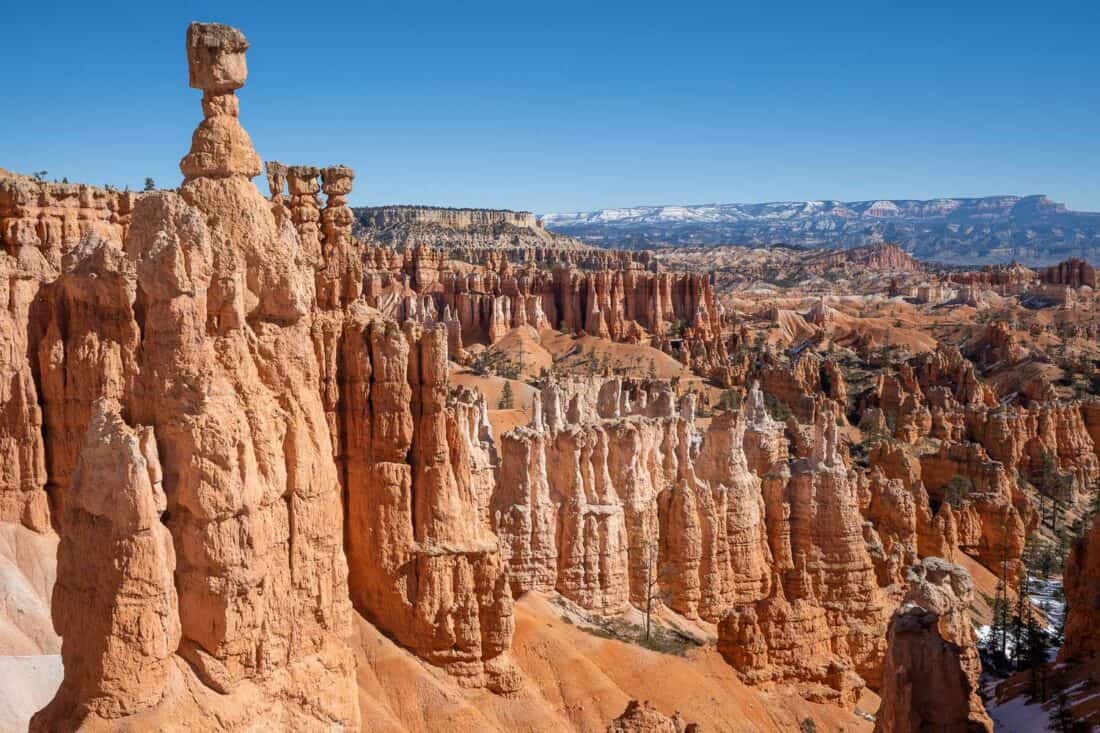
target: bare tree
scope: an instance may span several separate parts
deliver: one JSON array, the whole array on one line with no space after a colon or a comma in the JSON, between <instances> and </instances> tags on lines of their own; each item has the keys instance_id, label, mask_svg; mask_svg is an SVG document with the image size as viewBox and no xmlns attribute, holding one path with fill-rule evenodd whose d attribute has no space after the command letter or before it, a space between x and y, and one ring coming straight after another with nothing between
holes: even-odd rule
<instances>
[{"instance_id":1,"label":"bare tree","mask_svg":"<svg viewBox=\"0 0 1100 733\"><path fill-rule=\"evenodd\" d=\"M658 544L656 538L651 538L646 542L645 551L646 572L645 621L644 629L646 642L651 639L651 618L654 598L658 598L658 574L657 570L658 554Z\"/></svg>"}]
</instances>

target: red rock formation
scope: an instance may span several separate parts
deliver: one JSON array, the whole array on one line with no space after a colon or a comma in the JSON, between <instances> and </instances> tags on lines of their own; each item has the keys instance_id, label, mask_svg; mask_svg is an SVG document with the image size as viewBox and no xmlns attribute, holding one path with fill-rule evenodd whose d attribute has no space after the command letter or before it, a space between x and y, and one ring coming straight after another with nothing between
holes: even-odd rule
<instances>
[{"instance_id":1,"label":"red rock formation","mask_svg":"<svg viewBox=\"0 0 1100 733\"><path fill-rule=\"evenodd\" d=\"M125 237L137 196L133 193L99 188L83 184L52 183L4 172L0 174L0 244L11 257L19 257L21 248L31 247L37 250L54 269L59 268L65 252L83 238L89 236L120 242Z\"/></svg>"},{"instance_id":2,"label":"red rock formation","mask_svg":"<svg viewBox=\"0 0 1100 733\"><path fill-rule=\"evenodd\" d=\"M348 526L346 530L352 599L361 612L407 647L471 685L486 684L495 690L512 690L517 683L507 657L513 629L511 592L504 574L498 543L480 509L486 489L477 485L474 452L482 450L480 429L485 408L483 399L464 393L465 407L453 403L447 387L447 330L441 326L421 331L411 323L402 332L393 321L350 322L345 337L343 401Z\"/></svg>"},{"instance_id":3,"label":"red rock formation","mask_svg":"<svg viewBox=\"0 0 1100 733\"><path fill-rule=\"evenodd\" d=\"M743 450L744 421L732 412L715 417L695 453L693 402L689 399L678 409L673 407L667 386L612 379L602 383L550 383L543 391L535 425L503 435L501 476L493 500L495 523L509 567L514 592L555 589L584 608L604 613L620 611L629 603L645 608L649 577L658 579L662 601L685 615L718 621L734 603L751 602L768 592L771 560L765 528L765 509L759 481L749 470Z\"/></svg>"},{"instance_id":4,"label":"red rock formation","mask_svg":"<svg viewBox=\"0 0 1100 733\"><path fill-rule=\"evenodd\" d=\"M826 254L819 255L810 260L809 266L818 271L822 271L840 266L852 266L879 271L902 272L919 272L924 268L898 245L889 243L878 243L856 248L837 250L828 250Z\"/></svg>"},{"instance_id":5,"label":"red rock formation","mask_svg":"<svg viewBox=\"0 0 1100 733\"><path fill-rule=\"evenodd\" d=\"M876 718L875 733L904 733L932 730L970 731L992 733L993 724L985 710L979 691L980 664L973 627L968 616L973 586L966 570L936 558L928 558L909 570L907 579L909 586L905 601L892 618L888 634L888 648L883 679L882 704Z\"/></svg>"},{"instance_id":6,"label":"red rock formation","mask_svg":"<svg viewBox=\"0 0 1100 733\"><path fill-rule=\"evenodd\" d=\"M768 499L769 532L775 559L794 558L793 567L777 577L770 597L750 606L738 606L719 625L719 649L745 680L753 682L781 682L794 684L811 699L827 699L846 705L853 704L865 679L877 684L881 661L885 616L873 562L866 547L855 486L837 452L835 417L831 409L820 411L814 429L813 454L793 463L782 503L777 497ZM782 518L786 526L779 532L773 523Z\"/></svg>"},{"instance_id":7,"label":"red rock formation","mask_svg":"<svg viewBox=\"0 0 1100 733\"><path fill-rule=\"evenodd\" d=\"M671 718L662 714L648 701L640 703L636 700L631 700L623 713L608 726L607 733L701 733L701 728L695 724L685 724L678 711Z\"/></svg>"},{"instance_id":8,"label":"red rock formation","mask_svg":"<svg viewBox=\"0 0 1100 733\"><path fill-rule=\"evenodd\" d=\"M39 395L31 365L24 357L33 348L28 338L38 318L39 287L52 281L61 273L66 256L84 239L120 244L128 229L136 195L82 185L54 184L2 172L0 176L0 345L0 474L0 521L15 521L43 533L50 528L50 513L45 488L47 481L46 449L42 437L43 416L39 404ZM66 447L70 471L75 450L82 440L84 425L77 426L73 442Z\"/></svg>"},{"instance_id":9,"label":"red rock formation","mask_svg":"<svg viewBox=\"0 0 1100 733\"><path fill-rule=\"evenodd\" d=\"M1087 262L1078 258L1070 258L1040 272L1040 277L1044 283L1063 285L1075 288L1086 286L1096 289L1097 285L1096 269Z\"/></svg>"},{"instance_id":10,"label":"red rock formation","mask_svg":"<svg viewBox=\"0 0 1100 733\"><path fill-rule=\"evenodd\" d=\"M982 405L993 406L997 404L996 396L991 389L980 380L973 364L965 358L957 348L948 346L941 342L935 351L926 353L915 360L915 369L919 383L927 391L934 387L946 387L956 401L964 405Z\"/></svg>"},{"instance_id":11,"label":"red rock formation","mask_svg":"<svg viewBox=\"0 0 1100 733\"><path fill-rule=\"evenodd\" d=\"M350 630L337 475L322 405L309 316L314 271L302 264L298 238L279 236L271 208L248 179L259 172L259 161L237 120L234 90L243 84L245 39L238 31L222 26L193 24L186 37L193 84L203 90L206 115L181 166L186 179L180 194L158 192L141 197L126 239L126 254L136 266L137 293L115 284L132 277L124 267L111 268L109 251L101 247L80 261L110 276L99 286L77 266L60 281L54 312L87 308L94 296L104 301L97 316L123 325L104 329L95 349L73 350L68 344L82 342L77 323L45 341L42 353L58 360L57 369L89 386L82 399L94 398L97 384L109 394L120 391L131 420L155 431L165 478L168 514L176 558L175 592L178 596L179 643L164 642L190 666L175 661L172 668L192 677L192 695L222 692L197 710L178 697L182 680L156 706L157 716L216 716L224 728L241 727L240 717L260 704L293 727L358 724L352 656L342 639ZM57 705L71 712L62 727L77 723L92 702L88 691L107 682L108 673L81 656L66 672L86 682L62 692ZM137 367L118 336L137 332L142 340ZM45 405L69 398L45 380ZM58 421L74 431L81 407ZM136 330L124 325L130 294ZM63 512L62 543L72 536Z\"/></svg>"},{"instance_id":12,"label":"red rock formation","mask_svg":"<svg viewBox=\"0 0 1100 733\"><path fill-rule=\"evenodd\" d=\"M1029 356L1029 351L1019 344L1013 331L1004 322L994 322L989 324L983 334L966 348L971 361L984 369L1004 368L1019 364Z\"/></svg>"},{"instance_id":13,"label":"red rock formation","mask_svg":"<svg viewBox=\"0 0 1100 733\"><path fill-rule=\"evenodd\" d=\"M160 702L166 691L173 653L180 639L180 625L174 581L175 553L170 532L160 521L167 504L161 483L161 468L152 429L128 427L120 416L118 402L104 399L96 401L71 486L62 505L64 531L59 549L58 574L52 606L55 627L63 638L64 682L50 705L35 716L30 729L40 731L67 729L72 721L108 721L145 710Z\"/></svg>"},{"instance_id":14,"label":"red rock formation","mask_svg":"<svg viewBox=\"0 0 1100 733\"><path fill-rule=\"evenodd\" d=\"M1007 580L1012 583L1018 577L1026 538L1027 520L1020 512L1024 499L1015 491L1003 464L990 460L978 443L944 444L935 454L926 454L921 457L922 477L930 496L940 505L946 501L945 488L957 476L965 477L972 489L958 510L959 530L959 545L973 550L982 564L999 576L1007 569Z\"/></svg>"},{"instance_id":15,"label":"red rock formation","mask_svg":"<svg viewBox=\"0 0 1100 733\"><path fill-rule=\"evenodd\" d=\"M997 265L987 266L978 271L971 271L949 274L950 282L966 285L987 287L994 290L1001 295L1009 295L1022 293L1028 289L1036 279L1036 273L1020 264L1014 263L1007 265Z\"/></svg>"},{"instance_id":16,"label":"red rock formation","mask_svg":"<svg viewBox=\"0 0 1100 733\"><path fill-rule=\"evenodd\" d=\"M1059 652L1058 660L1063 662L1090 658L1100 654L1100 637L1096 632L1100 619L1100 520L1094 519L1091 528L1074 546L1067 561L1064 574L1064 585L1068 609L1064 631L1064 643Z\"/></svg>"}]
</instances>

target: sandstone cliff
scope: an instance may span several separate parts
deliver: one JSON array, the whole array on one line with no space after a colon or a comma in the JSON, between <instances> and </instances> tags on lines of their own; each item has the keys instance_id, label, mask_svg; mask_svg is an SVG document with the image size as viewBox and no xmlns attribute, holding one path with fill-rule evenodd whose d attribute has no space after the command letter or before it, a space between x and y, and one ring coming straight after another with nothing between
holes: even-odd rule
<instances>
[{"instance_id":1,"label":"sandstone cliff","mask_svg":"<svg viewBox=\"0 0 1100 733\"><path fill-rule=\"evenodd\" d=\"M505 247L526 248L550 248L558 250L587 249L588 246L573 238L546 230L536 216L530 212L483 209L460 209L418 206L381 206L355 209L358 231L363 236L399 250L409 250L421 247L430 247L440 249L463 248L477 250Z\"/></svg>"}]
</instances>

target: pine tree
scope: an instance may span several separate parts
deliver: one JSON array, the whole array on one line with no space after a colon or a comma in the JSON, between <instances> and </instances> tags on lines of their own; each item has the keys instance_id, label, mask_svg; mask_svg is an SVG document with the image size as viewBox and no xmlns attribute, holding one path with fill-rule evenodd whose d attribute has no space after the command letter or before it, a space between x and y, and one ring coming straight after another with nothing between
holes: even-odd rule
<instances>
[{"instance_id":1,"label":"pine tree","mask_svg":"<svg viewBox=\"0 0 1100 733\"><path fill-rule=\"evenodd\" d=\"M999 668L1004 666L1007 661L1007 643L1011 613L1007 597L1007 587L1002 579L998 584L996 594L992 604L992 616L988 646L990 652L994 659L994 666Z\"/></svg>"},{"instance_id":2,"label":"pine tree","mask_svg":"<svg viewBox=\"0 0 1100 733\"><path fill-rule=\"evenodd\" d=\"M1028 605L1028 596L1030 584L1030 575L1026 568L1021 570L1017 592L1017 598L1016 609L1011 621L1011 628L1013 640L1013 664L1018 669L1023 668L1024 658L1024 644L1026 640L1025 633L1027 626L1026 619L1030 618L1030 609Z\"/></svg>"},{"instance_id":3,"label":"pine tree","mask_svg":"<svg viewBox=\"0 0 1100 733\"><path fill-rule=\"evenodd\" d=\"M1044 629L1039 626L1034 614L1029 614L1027 625L1025 663L1030 672L1031 686L1031 692L1033 699L1046 700L1045 679L1045 668L1049 651L1049 639Z\"/></svg>"},{"instance_id":4,"label":"pine tree","mask_svg":"<svg viewBox=\"0 0 1100 733\"><path fill-rule=\"evenodd\" d=\"M964 501L969 495L973 488L972 482L967 477L956 474L948 483L945 488L945 499L956 510L961 508Z\"/></svg>"},{"instance_id":5,"label":"pine tree","mask_svg":"<svg viewBox=\"0 0 1100 733\"><path fill-rule=\"evenodd\" d=\"M144 190L146 192L155 190L156 186L153 178L149 177L146 177L144 183Z\"/></svg>"},{"instance_id":6,"label":"pine tree","mask_svg":"<svg viewBox=\"0 0 1100 733\"><path fill-rule=\"evenodd\" d=\"M498 409L504 410L514 408L514 395L510 382L505 381L498 404Z\"/></svg>"}]
</instances>

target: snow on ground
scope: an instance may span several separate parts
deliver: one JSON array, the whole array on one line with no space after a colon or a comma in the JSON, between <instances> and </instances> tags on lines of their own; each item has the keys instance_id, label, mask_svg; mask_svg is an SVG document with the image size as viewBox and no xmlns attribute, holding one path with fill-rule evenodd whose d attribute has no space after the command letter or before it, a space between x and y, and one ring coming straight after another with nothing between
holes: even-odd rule
<instances>
[{"instance_id":1,"label":"snow on ground","mask_svg":"<svg viewBox=\"0 0 1100 733\"><path fill-rule=\"evenodd\" d=\"M63 670L60 654L24 656L0 656L0 698L0 731L26 731L32 715L47 704L53 697L62 680Z\"/></svg>"},{"instance_id":2,"label":"snow on ground","mask_svg":"<svg viewBox=\"0 0 1100 733\"><path fill-rule=\"evenodd\" d=\"M1061 576L1046 579L1034 578L1030 581L1028 597L1031 604L1041 612L1047 621L1046 630L1051 633L1055 633L1061 628L1066 612L1066 607Z\"/></svg>"},{"instance_id":3,"label":"snow on ground","mask_svg":"<svg viewBox=\"0 0 1100 733\"><path fill-rule=\"evenodd\" d=\"M994 722L996 733L1044 733L1048 731L1053 731L1048 711L1039 703L1029 704L1028 695L1022 695L998 704L994 703L987 705L987 709Z\"/></svg>"}]
</instances>

